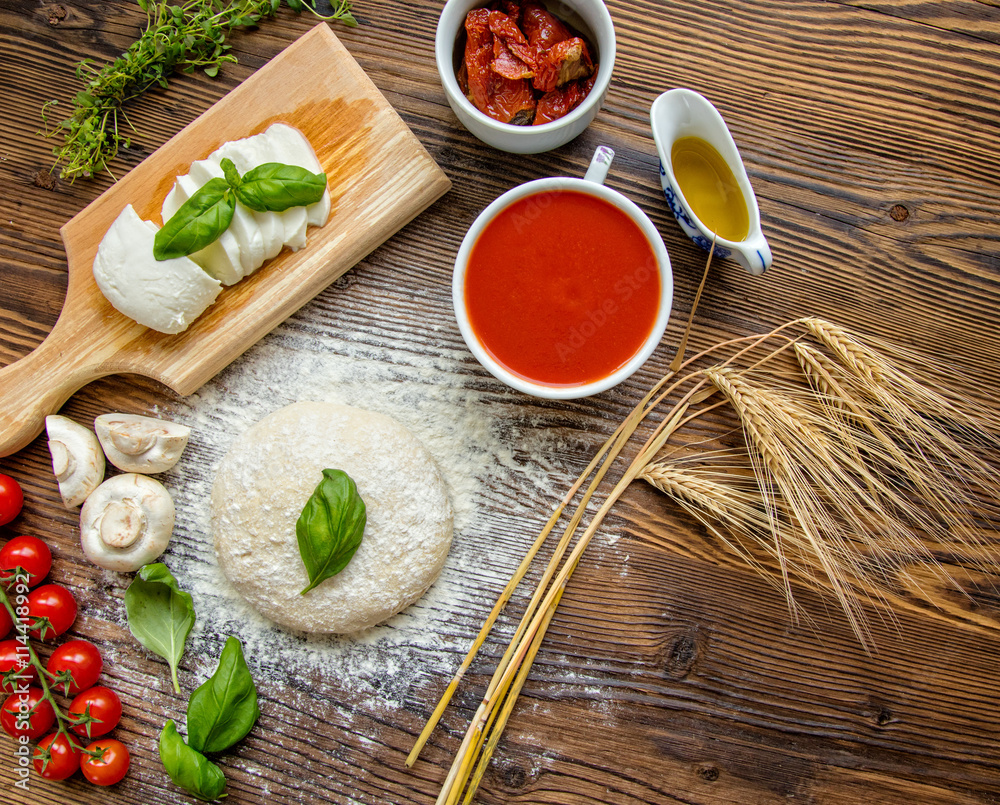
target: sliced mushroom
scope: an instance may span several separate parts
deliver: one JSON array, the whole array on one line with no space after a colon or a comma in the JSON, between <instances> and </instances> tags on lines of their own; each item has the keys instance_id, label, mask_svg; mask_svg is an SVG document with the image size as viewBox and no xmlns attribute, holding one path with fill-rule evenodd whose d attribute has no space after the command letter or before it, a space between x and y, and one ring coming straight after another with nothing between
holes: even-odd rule
<instances>
[{"instance_id":1,"label":"sliced mushroom","mask_svg":"<svg viewBox=\"0 0 1000 805\"><path fill-rule=\"evenodd\" d=\"M138 415L122 414L102 414L95 419L95 427L97 435L108 459L118 468L126 472L149 474L163 472L176 464L187 444L191 428L176 423Z\"/></svg>"},{"instance_id":2,"label":"sliced mushroom","mask_svg":"<svg viewBox=\"0 0 1000 805\"><path fill-rule=\"evenodd\" d=\"M81 542L85 554L94 564L110 570L126 572L135 571L159 557L167 547L173 530L175 510L171 495L160 482L144 475L129 473L110 478L99 486L87 499L81 511Z\"/></svg>"},{"instance_id":3,"label":"sliced mushroom","mask_svg":"<svg viewBox=\"0 0 1000 805\"><path fill-rule=\"evenodd\" d=\"M81 504L96 489L103 479L105 470L105 458L95 434L87 428L64 416L58 415L48 415L45 421L53 469L65 507L73 508Z\"/></svg>"}]
</instances>

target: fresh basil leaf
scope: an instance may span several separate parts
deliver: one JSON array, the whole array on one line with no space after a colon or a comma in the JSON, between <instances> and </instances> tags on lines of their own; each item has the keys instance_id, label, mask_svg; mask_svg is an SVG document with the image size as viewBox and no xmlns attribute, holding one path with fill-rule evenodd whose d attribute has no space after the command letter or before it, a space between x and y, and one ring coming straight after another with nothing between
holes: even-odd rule
<instances>
[{"instance_id":1,"label":"fresh basil leaf","mask_svg":"<svg viewBox=\"0 0 1000 805\"><path fill-rule=\"evenodd\" d=\"M155 260L163 260L190 255L209 245L221 236L231 223L235 209L234 193L224 178L212 178L186 201L155 235L153 252Z\"/></svg>"},{"instance_id":2,"label":"fresh basil leaf","mask_svg":"<svg viewBox=\"0 0 1000 805\"><path fill-rule=\"evenodd\" d=\"M174 720L167 720L159 739L159 754L162 762L172 781L199 800L210 802L224 796L226 785L226 780L222 769L199 752L188 746L178 732Z\"/></svg>"},{"instance_id":3,"label":"fresh basil leaf","mask_svg":"<svg viewBox=\"0 0 1000 805\"><path fill-rule=\"evenodd\" d=\"M210 678L191 694L187 710L187 725L189 745L194 749L206 753L221 752L245 737L255 723L260 714L255 685L244 657L241 642L231 635L227 640L220 657L218 668Z\"/></svg>"},{"instance_id":4,"label":"fresh basil leaf","mask_svg":"<svg viewBox=\"0 0 1000 805\"><path fill-rule=\"evenodd\" d=\"M175 579L163 563L145 565L138 573L126 591L124 597L129 629L140 643L169 663L175 692L181 693L177 675L177 667L184 650L185 641L195 622L195 614L191 595L180 589Z\"/></svg>"},{"instance_id":5,"label":"fresh basil leaf","mask_svg":"<svg viewBox=\"0 0 1000 805\"><path fill-rule=\"evenodd\" d=\"M228 158L223 158L220 163L222 169L227 183L231 188L236 189L240 186L242 179L234 163Z\"/></svg>"},{"instance_id":6,"label":"fresh basil leaf","mask_svg":"<svg viewBox=\"0 0 1000 805\"><path fill-rule=\"evenodd\" d=\"M356 484L344 471L324 468L322 480L310 497L296 523L296 533L300 554L307 571L310 583L300 594L305 594L326 579L339 573L349 562L360 545L366 523L366 507L358 492Z\"/></svg>"},{"instance_id":7,"label":"fresh basil leaf","mask_svg":"<svg viewBox=\"0 0 1000 805\"><path fill-rule=\"evenodd\" d=\"M327 186L327 178L325 173L314 174L302 167L273 162L265 163L250 170L243 176L239 186L236 190L237 199L248 208L260 212L270 211L279 212L298 206L306 206L317 202L322 198Z\"/></svg>"}]
</instances>

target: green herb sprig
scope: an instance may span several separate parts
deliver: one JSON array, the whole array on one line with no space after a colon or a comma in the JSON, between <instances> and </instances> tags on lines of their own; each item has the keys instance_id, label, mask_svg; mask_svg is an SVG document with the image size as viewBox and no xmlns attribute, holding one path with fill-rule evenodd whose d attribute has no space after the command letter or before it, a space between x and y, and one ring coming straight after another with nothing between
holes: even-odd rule
<instances>
[{"instance_id":1,"label":"green herb sprig","mask_svg":"<svg viewBox=\"0 0 1000 805\"><path fill-rule=\"evenodd\" d=\"M223 752L245 737L259 717L258 697L256 688L243 654L241 642L231 635L227 640L220 657L218 667L213 675L191 694L187 710L188 743L194 749L203 753L214 753Z\"/></svg>"},{"instance_id":2,"label":"green herb sprig","mask_svg":"<svg viewBox=\"0 0 1000 805\"><path fill-rule=\"evenodd\" d=\"M209 802L219 799L225 795L226 779L222 769L199 752L189 747L179 733L173 720L168 720L161 732L158 745L158 749L161 761L173 782L201 801Z\"/></svg>"},{"instance_id":3,"label":"green herb sprig","mask_svg":"<svg viewBox=\"0 0 1000 805\"><path fill-rule=\"evenodd\" d=\"M159 740L159 755L173 782L200 800L213 801L224 796L226 785L225 775L220 767L204 755L225 751L247 735L260 716L257 691L244 657L241 641L229 635L222 651L216 672L191 695L187 709L188 741L180 735L173 720L166 721Z\"/></svg>"},{"instance_id":4,"label":"green herb sprig","mask_svg":"<svg viewBox=\"0 0 1000 805\"><path fill-rule=\"evenodd\" d=\"M60 176L71 181L105 170L120 148L129 148L131 141L125 130L134 130L123 111L123 104L155 86L167 87L169 75L176 71L189 73L201 67L209 77L216 75L223 64L237 62L225 40L232 29L253 26L277 13L282 0L189 0L177 3L136 0L147 15L147 26L138 39L117 59L98 69L91 58L77 63L76 76L87 83L85 88L73 99L73 113L46 132L47 136L63 135L63 144L54 150L56 158L53 170L61 165ZM314 7L315 0L284 0L287 6L298 13L305 10L324 20L338 20L353 28L357 23L350 10L350 0L331 0L332 14L322 15ZM58 103L50 100L42 109L42 120L48 128L48 111Z\"/></svg>"},{"instance_id":5,"label":"green herb sprig","mask_svg":"<svg viewBox=\"0 0 1000 805\"><path fill-rule=\"evenodd\" d=\"M191 595L180 589L176 580L164 564L156 563L142 567L125 592L124 601L130 631L142 645L168 661L175 692L180 693L177 668L184 651L186 639L195 621L195 612Z\"/></svg>"},{"instance_id":6,"label":"green herb sprig","mask_svg":"<svg viewBox=\"0 0 1000 805\"><path fill-rule=\"evenodd\" d=\"M309 578L309 585L300 592L305 594L327 579L342 571L350 561L360 545L367 520L366 506L353 479L341 470L323 469L323 478L306 503L296 523L296 533L300 554Z\"/></svg>"},{"instance_id":7,"label":"green herb sprig","mask_svg":"<svg viewBox=\"0 0 1000 805\"><path fill-rule=\"evenodd\" d=\"M318 202L327 189L326 173L315 174L301 167L279 163L265 163L250 170L242 178L231 159L225 158L220 162L225 178L214 178L208 181L185 201L154 237L153 257L157 260L166 260L190 255L204 248L219 238L232 222L237 201L257 212L282 212L294 206L305 206Z\"/></svg>"}]
</instances>

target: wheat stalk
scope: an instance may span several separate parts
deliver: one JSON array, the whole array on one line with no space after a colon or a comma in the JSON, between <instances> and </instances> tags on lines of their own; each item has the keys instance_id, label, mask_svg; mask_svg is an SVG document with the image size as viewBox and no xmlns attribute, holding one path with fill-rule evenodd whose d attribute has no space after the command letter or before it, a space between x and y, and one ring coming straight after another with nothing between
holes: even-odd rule
<instances>
[{"instance_id":1,"label":"wheat stalk","mask_svg":"<svg viewBox=\"0 0 1000 805\"><path fill-rule=\"evenodd\" d=\"M997 512L998 486L993 469L975 453L977 447L1000 445L996 418L970 407L963 409L913 379L883 355L847 331L819 318L790 321L769 333L722 342L685 361L681 347L667 375L650 390L610 438L564 498L510 581L407 761L412 763L498 614L564 510L591 476L458 750L437 801L441 805L471 802L565 589L586 548L616 502L634 480L644 480L667 495L785 594L793 618L800 616L791 594L791 573L831 588L862 645L870 650L873 640L864 609L865 597L880 603L898 600L930 579L952 581L933 554L942 544L968 557L980 556L991 534L969 510L977 507L991 517ZM663 451L668 439L698 417L726 403L737 415L746 441L746 451L718 450L677 459L679 448ZM687 387L677 403L663 416L577 540L572 544L589 500L640 424L667 398ZM700 361L731 353L710 369L692 369ZM806 333L818 339L822 350L801 342ZM725 399L699 408L713 394ZM982 567L997 566L991 553ZM737 362L748 361L750 369L736 369ZM796 328L806 330L802 337L789 333ZM790 362L796 370L778 368Z\"/></svg>"},{"instance_id":2,"label":"wheat stalk","mask_svg":"<svg viewBox=\"0 0 1000 805\"><path fill-rule=\"evenodd\" d=\"M952 400L926 382L917 379L914 371L904 370L899 364L898 358L913 367L933 365L924 358L909 353L891 345L872 339L878 350L846 330L822 319L809 317L800 320L811 334L831 351L860 383L857 387L864 393L870 395L884 407L920 426L936 421L949 422L959 435L977 446L992 449L1000 447L1000 418L995 412L965 401ZM939 367L933 367L938 375L949 375Z\"/></svg>"},{"instance_id":3,"label":"wheat stalk","mask_svg":"<svg viewBox=\"0 0 1000 805\"><path fill-rule=\"evenodd\" d=\"M992 554L991 546L980 537L982 529L971 514L975 510L995 527L1000 520L1000 504L997 492L997 469L982 459L981 454L1000 452L1000 423L994 413L967 404L963 407L912 377L889 358L843 329L818 318L803 320L810 332L840 360L839 366L828 362L824 368L829 375L839 374L839 397L863 408L866 414L856 421L880 442L888 459L907 477L941 525L931 529L942 543L964 550L964 542L976 545L980 554ZM992 567L993 557L987 558L980 568Z\"/></svg>"},{"instance_id":4,"label":"wheat stalk","mask_svg":"<svg viewBox=\"0 0 1000 805\"><path fill-rule=\"evenodd\" d=\"M808 561L822 571L845 612L852 628L866 649L871 649L871 636L860 600L851 588L864 587L875 600L886 601L885 589L897 586L919 587L907 568L923 562L947 582L955 584L936 561L920 534L943 534L941 525L911 501L909 493L894 484L895 471L886 469L886 452L873 437L825 416L774 382L768 389L732 369L712 369L705 374L731 402L744 427L751 456L771 520L771 528L787 593L791 597L787 557L793 547L799 552L800 561ZM865 457L878 455L883 460L874 464ZM781 521L779 513L788 512L791 522Z\"/></svg>"},{"instance_id":5,"label":"wheat stalk","mask_svg":"<svg viewBox=\"0 0 1000 805\"><path fill-rule=\"evenodd\" d=\"M778 517L784 503L794 513L797 525L831 584L833 591L843 607L853 630L867 644L869 637L868 630L834 563L833 554L842 552L844 538L837 523L815 495L810 493L812 481L801 460L805 444L826 453L822 434L808 427L804 413L793 410L791 404L755 388L732 369L717 368L706 371L706 377L730 402L741 420L751 449L750 454L757 476L765 481L760 486L788 601L793 601L788 570L787 547L794 536ZM781 495L780 501L772 490Z\"/></svg>"}]
</instances>

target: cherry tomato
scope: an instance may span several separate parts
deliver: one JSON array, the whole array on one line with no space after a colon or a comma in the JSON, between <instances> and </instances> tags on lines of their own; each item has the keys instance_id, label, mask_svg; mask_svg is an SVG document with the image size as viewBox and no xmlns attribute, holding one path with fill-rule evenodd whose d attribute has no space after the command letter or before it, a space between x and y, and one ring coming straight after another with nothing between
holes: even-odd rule
<instances>
[{"instance_id":1,"label":"cherry tomato","mask_svg":"<svg viewBox=\"0 0 1000 805\"><path fill-rule=\"evenodd\" d=\"M7 542L0 550L0 578L5 582L12 580L18 567L22 569L28 573L27 587L36 587L49 572L52 562L50 548L38 537L21 535L14 538Z\"/></svg>"},{"instance_id":2,"label":"cherry tomato","mask_svg":"<svg viewBox=\"0 0 1000 805\"><path fill-rule=\"evenodd\" d=\"M44 778L54 780L64 780L70 777L80 768L81 756L81 750L69 742L65 734L53 733L43 738L38 744L33 755L33 764L36 771Z\"/></svg>"},{"instance_id":3,"label":"cherry tomato","mask_svg":"<svg viewBox=\"0 0 1000 805\"><path fill-rule=\"evenodd\" d=\"M46 666L47 671L53 676L52 685L65 695L74 696L82 691L95 685L102 669L103 661L99 650L92 644L83 640L70 640L56 648L51 655Z\"/></svg>"},{"instance_id":4,"label":"cherry tomato","mask_svg":"<svg viewBox=\"0 0 1000 805\"><path fill-rule=\"evenodd\" d=\"M23 507L23 493L20 486L14 478L0 473L0 526L9 523L17 517Z\"/></svg>"},{"instance_id":5,"label":"cherry tomato","mask_svg":"<svg viewBox=\"0 0 1000 805\"><path fill-rule=\"evenodd\" d=\"M94 742L87 746L81 761L81 769L87 780L94 784L102 786L110 786L122 780L129 768L129 754L127 748L118 740L105 738Z\"/></svg>"},{"instance_id":6,"label":"cherry tomato","mask_svg":"<svg viewBox=\"0 0 1000 805\"><path fill-rule=\"evenodd\" d=\"M29 635L44 640L63 634L74 623L77 613L77 604L71 593L63 586L56 584L46 584L31 591L27 597Z\"/></svg>"},{"instance_id":7,"label":"cherry tomato","mask_svg":"<svg viewBox=\"0 0 1000 805\"><path fill-rule=\"evenodd\" d=\"M35 684L38 680L38 674L34 665L30 663L29 655L26 648L17 639L13 638L0 642L0 692L7 694L14 693L16 687Z\"/></svg>"},{"instance_id":8,"label":"cherry tomato","mask_svg":"<svg viewBox=\"0 0 1000 805\"><path fill-rule=\"evenodd\" d=\"M32 740L36 739L51 729L55 720L55 714L50 702L44 699L42 689L32 686L24 693L15 693L8 697L0 711L0 726L11 736L17 738L23 735Z\"/></svg>"},{"instance_id":9,"label":"cherry tomato","mask_svg":"<svg viewBox=\"0 0 1000 805\"><path fill-rule=\"evenodd\" d=\"M13 622L9 613L5 606L0 605L0 638L6 637L10 632L13 627Z\"/></svg>"},{"instance_id":10,"label":"cherry tomato","mask_svg":"<svg viewBox=\"0 0 1000 805\"><path fill-rule=\"evenodd\" d=\"M90 738L102 736L108 733L119 723L122 713L122 707L120 699L114 691L104 686L94 686L74 697L69 707L69 717L73 724L71 728L76 734Z\"/></svg>"}]
</instances>

